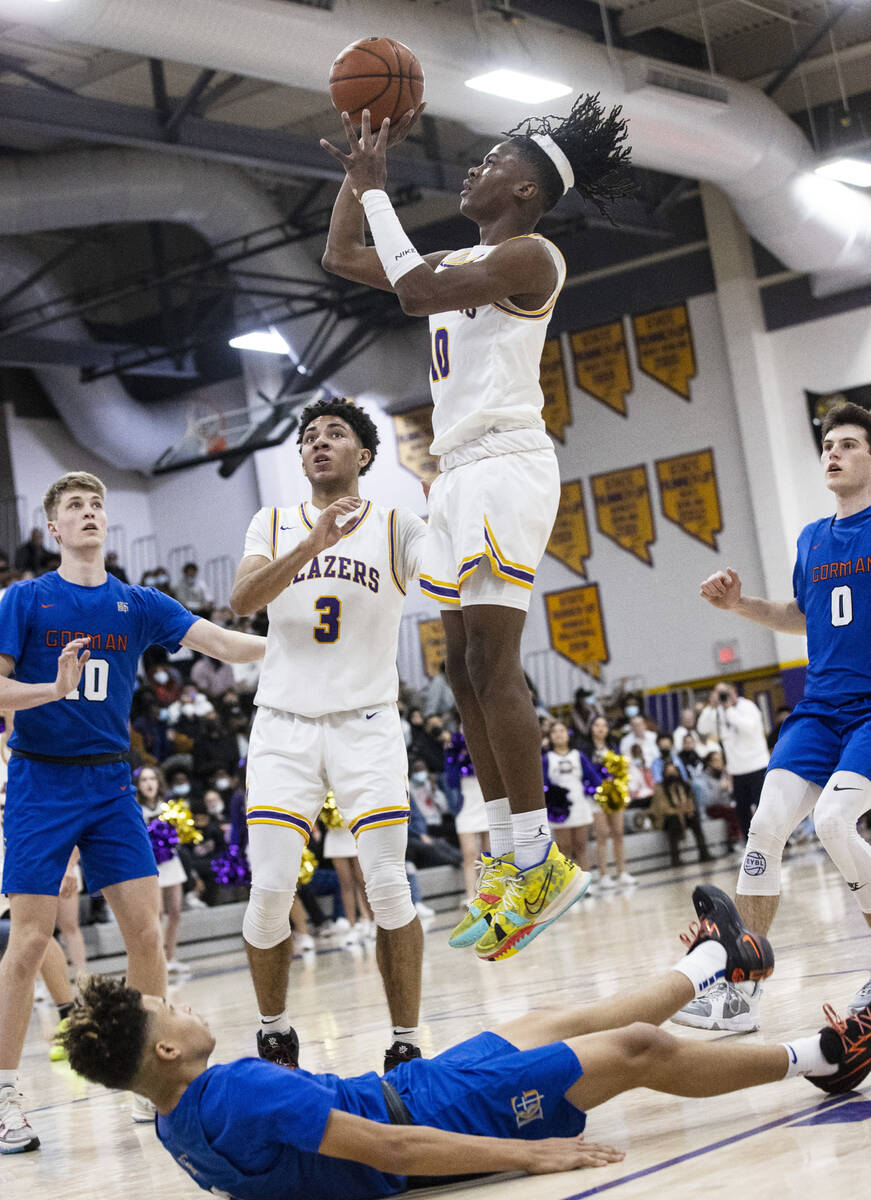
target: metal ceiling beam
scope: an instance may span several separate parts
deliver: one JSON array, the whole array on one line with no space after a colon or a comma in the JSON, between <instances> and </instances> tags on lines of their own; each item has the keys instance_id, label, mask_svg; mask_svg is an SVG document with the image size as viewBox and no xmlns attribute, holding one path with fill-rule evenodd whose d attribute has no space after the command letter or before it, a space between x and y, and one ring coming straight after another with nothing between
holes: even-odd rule
<instances>
[{"instance_id":1,"label":"metal ceiling beam","mask_svg":"<svg viewBox=\"0 0 871 1200\"><path fill-rule=\"evenodd\" d=\"M23 133L169 152L266 170L291 177L343 178L342 171L320 147L316 139L189 116L180 127L177 141L167 143L160 115L153 110L75 95L57 95L35 88L0 83L0 136ZM424 191L458 193L465 175L465 167L398 156L391 157L391 185L414 185Z\"/></svg>"},{"instance_id":2,"label":"metal ceiling beam","mask_svg":"<svg viewBox=\"0 0 871 1200\"><path fill-rule=\"evenodd\" d=\"M7 366L38 368L55 365L84 368L97 366L112 367L118 355L136 350L141 351L141 347L133 348L125 344L62 340L18 335L8 337L0 332L0 364ZM149 369L141 368L139 373L163 376L167 375L185 378L196 378L198 374L191 356L187 356L180 368L172 364L164 350L163 359L153 360ZM159 352L159 348L149 346L148 351Z\"/></svg>"},{"instance_id":3,"label":"metal ceiling beam","mask_svg":"<svg viewBox=\"0 0 871 1200\"><path fill-rule=\"evenodd\" d=\"M635 8L623 10L619 15L619 32L625 38L636 36L664 26L670 22L691 15L697 15L700 9L707 11L735 2L733 0L669 0L651 0L651 3L640 5Z\"/></svg>"},{"instance_id":4,"label":"metal ceiling beam","mask_svg":"<svg viewBox=\"0 0 871 1200\"><path fill-rule=\"evenodd\" d=\"M804 61L820 41L852 6L852 0L844 0L832 9L827 18L795 52L763 90L767 96L773 95L791 75L796 68Z\"/></svg>"}]
</instances>

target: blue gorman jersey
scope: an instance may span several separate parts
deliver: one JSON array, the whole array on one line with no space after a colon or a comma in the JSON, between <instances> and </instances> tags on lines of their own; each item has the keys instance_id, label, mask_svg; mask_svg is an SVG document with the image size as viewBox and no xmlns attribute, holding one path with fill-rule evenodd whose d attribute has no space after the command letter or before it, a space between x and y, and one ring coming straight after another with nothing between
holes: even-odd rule
<instances>
[{"instance_id":1,"label":"blue gorman jersey","mask_svg":"<svg viewBox=\"0 0 871 1200\"><path fill-rule=\"evenodd\" d=\"M381 1172L357 1162L318 1155L317 1151L333 1108L385 1124L389 1121L378 1076L372 1073L346 1080L331 1074L312 1074L302 1069L291 1070L251 1058L209 1068L189 1085L173 1111L157 1118L157 1136L183 1169L206 1191L214 1189L240 1200L369 1200L405 1190L405 1178Z\"/></svg>"},{"instance_id":2,"label":"blue gorman jersey","mask_svg":"<svg viewBox=\"0 0 871 1200\"><path fill-rule=\"evenodd\" d=\"M9 748L59 756L78 756L126 751L129 747L128 721L139 656L149 645L159 644L174 652L196 618L173 599L157 590L124 584L109 574L105 583L91 588L66 581L55 571L39 577L11 585L0 602L0 653L15 659L14 678L22 683L47 683L57 678L57 660L64 645L80 636L91 635L90 656L76 690L62 699L17 712Z\"/></svg>"},{"instance_id":3,"label":"blue gorman jersey","mask_svg":"<svg viewBox=\"0 0 871 1200\"><path fill-rule=\"evenodd\" d=\"M826 518L805 527L798 540L798 549L793 578L794 593L798 606L806 617L809 666L805 686L805 696L838 705L860 697L871 698L871 507L842 519Z\"/></svg>"}]
</instances>

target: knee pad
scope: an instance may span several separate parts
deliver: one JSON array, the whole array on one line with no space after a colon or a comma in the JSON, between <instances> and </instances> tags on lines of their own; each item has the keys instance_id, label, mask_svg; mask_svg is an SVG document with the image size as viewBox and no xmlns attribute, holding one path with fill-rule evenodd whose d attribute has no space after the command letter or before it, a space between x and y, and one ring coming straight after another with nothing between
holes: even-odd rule
<instances>
[{"instance_id":1,"label":"knee pad","mask_svg":"<svg viewBox=\"0 0 871 1200\"><path fill-rule=\"evenodd\" d=\"M253 885L244 917L242 931L245 941L254 948L264 950L270 949L287 939L290 935L289 915L295 891L269 891Z\"/></svg>"},{"instance_id":2,"label":"knee pad","mask_svg":"<svg viewBox=\"0 0 871 1200\"><path fill-rule=\"evenodd\" d=\"M736 892L741 895L780 895L782 853L789 835L812 809L819 795L819 787L786 770L774 769L766 776L759 804L751 822L748 838Z\"/></svg>"},{"instance_id":3,"label":"knee pad","mask_svg":"<svg viewBox=\"0 0 871 1200\"><path fill-rule=\"evenodd\" d=\"M406 873L405 852L407 829L404 824L363 831L358 840L358 853L368 900L378 926L387 930L401 928L416 918L416 912L411 897L409 880Z\"/></svg>"}]
</instances>

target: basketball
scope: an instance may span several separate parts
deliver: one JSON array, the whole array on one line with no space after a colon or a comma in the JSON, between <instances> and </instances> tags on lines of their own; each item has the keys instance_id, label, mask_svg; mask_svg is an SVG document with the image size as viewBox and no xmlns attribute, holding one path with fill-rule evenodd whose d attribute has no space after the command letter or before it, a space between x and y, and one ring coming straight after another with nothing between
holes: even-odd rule
<instances>
[{"instance_id":1,"label":"basketball","mask_svg":"<svg viewBox=\"0 0 871 1200\"><path fill-rule=\"evenodd\" d=\"M421 103L424 85L423 71L417 58L407 46L393 39L385 37L367 37L350 44L337 56L330 69L329 88L332 101L338 112L347 111L354 126L360 128L362 109L369 108L372 132L377 132L386 117L394 123L411 108L415 108Z\"/></svg>"}]
</instances>

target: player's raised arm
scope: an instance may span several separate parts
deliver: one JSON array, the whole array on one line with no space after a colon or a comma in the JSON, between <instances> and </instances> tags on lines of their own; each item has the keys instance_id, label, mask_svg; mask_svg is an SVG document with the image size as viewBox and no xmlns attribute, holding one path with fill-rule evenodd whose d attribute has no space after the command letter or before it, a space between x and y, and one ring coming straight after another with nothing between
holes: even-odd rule
<instances>
[{"instance_id":1,"label":"player's raised arm","mask_svg":"<svg viewBox=\"0 0 871 1200\"><path fill-rule=\"evenodd\" d=\"M715 607L724 610L732 611L741 616L779 632L803 635L806 631L805 615L799 608L795 599L785 602L774 602L761 597L743 595L740 577L732 568L716 572L703 581L700 587L700 595Z\"/></svg>"},{"instance_id":2,"label":"player's raised arm","mask_svg":"<svg viewBox=\"0 0 871 1200\"><path fill-rule=\"evenodd\" d=\"M611 1147L585 1142L582 1136L529 1141L461 1134L423 1126L387 1126L356 1115L332 1110L319 1149L321 1154L363 1163L379 1171L404 1175L456 1175L462 1162L473 1162L477 1173L524 1171L530 1174L551 1173L593 1166L601 1166L622 1160L624 1153Z\"/></svg>"},{"instance_id":3,"label":"player's raised arm","mask_svg":"<svg viewBox=\"0 0 871 1200\"><path fill-rule=\"evenodd\" d=\"M77 687L85 664L90 656L89 646L90 637L81 637L68 642L59 656L57 676L54 681L43 683L26 683L8 678L14 670L15 662L9 655L0 655L0 710L26 710L61 699Z\"/></svg>"},{"instance_id":4,"label":"player's raised arm","mask_svg":"<svg viewBox=\"0 0 871 1200\"><path fill-rule=\"evenodd\" d=\"M339 499L322 511L310 534L288 553L271 560L262 555L248 554L240 561L230 598L230 606L237 615L244 616L250 615L266 607L288 586L301 568L319 553L338 542L344 533L344 518L348 518L361 504L360 497L349 496Z\"/></svg>"}]
</instances>

